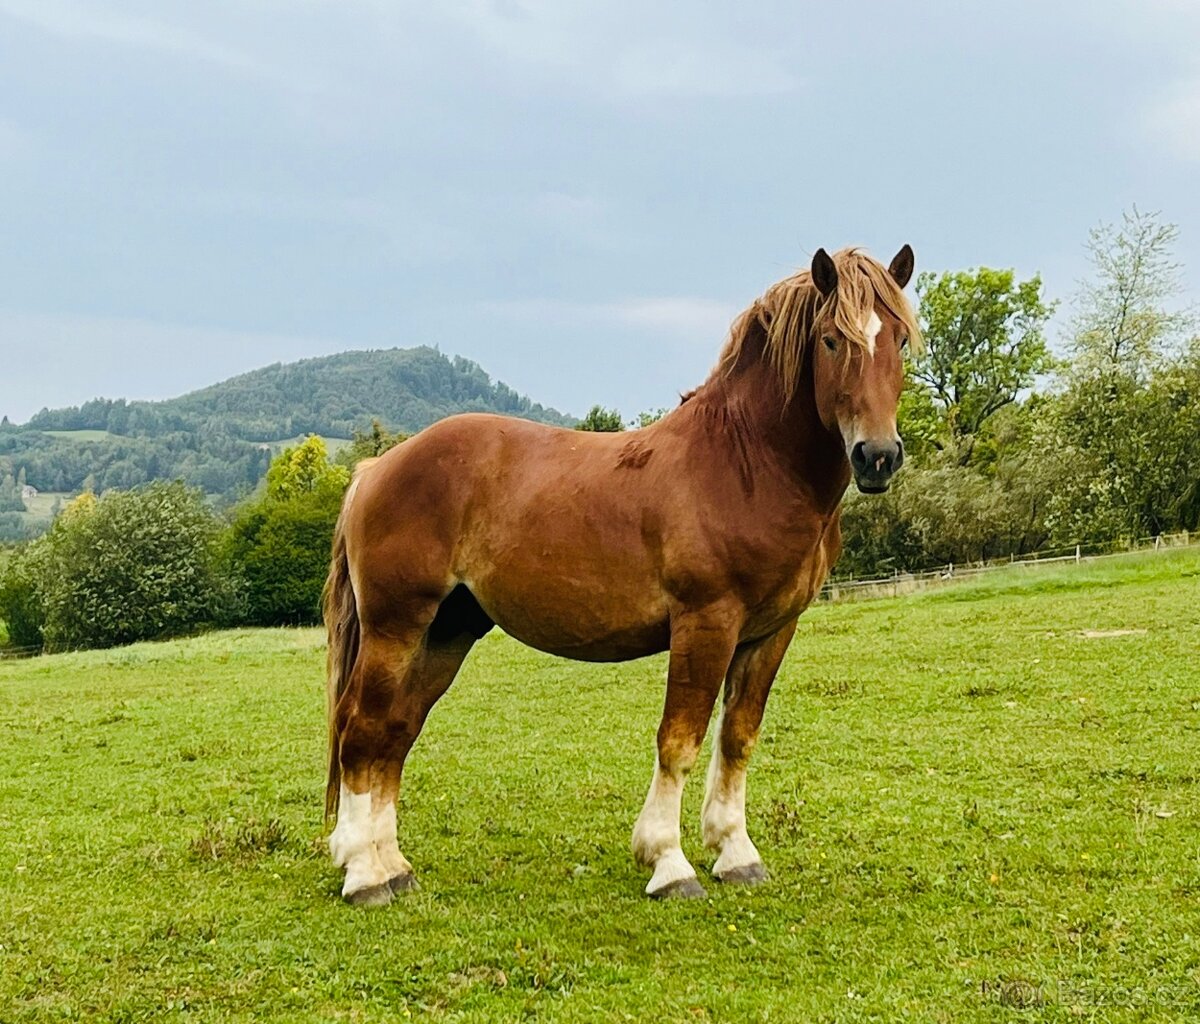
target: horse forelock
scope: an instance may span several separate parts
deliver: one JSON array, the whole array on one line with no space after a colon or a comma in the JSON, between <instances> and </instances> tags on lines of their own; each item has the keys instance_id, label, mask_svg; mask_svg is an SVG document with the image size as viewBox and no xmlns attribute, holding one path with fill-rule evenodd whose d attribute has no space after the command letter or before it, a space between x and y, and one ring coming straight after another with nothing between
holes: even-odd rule
<instances>
[{"instance_id":1,"label":"horse forelock","mask_svg":"<svg viewBox=\"0 0 1200 1024\"><path fill-rule=\"evenodd\" d=\"M829 297L818 291L808 270L803 270L774 284L734 321L718 362L718 371L727 375L737 363L751 334L759 327L766 334L762 354L778 374L786 402L792 398L799 383L806 358L819 339L821 325L830 317L839 333L852 343L867 351L873 348L875 331L868 331L877 302L902 325L912 351L921 351L921 334L915 313L888 270L858 247L850 247L837 252L832 257L838 273L838 286Z\"/></svg>"}]
</instances>

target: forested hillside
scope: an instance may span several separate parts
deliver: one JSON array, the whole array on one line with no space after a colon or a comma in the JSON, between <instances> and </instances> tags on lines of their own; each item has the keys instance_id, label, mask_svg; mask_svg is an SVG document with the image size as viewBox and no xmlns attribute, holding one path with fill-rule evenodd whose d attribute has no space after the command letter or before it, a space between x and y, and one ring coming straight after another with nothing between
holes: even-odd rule
<instances>
[{"instance_id":1,"label":"forested hillside","mask_svg":"<svg viewBox=\"0 0 1200 1024\"><path fill-rule=\"evenodd\" d=\"M491 378L474 362L420 347L345 353L266 367L173 399L155 402L95 399L77 407L40 411L24 426L0 425L0 478L19 475L40 492L123 489L156 479L181 479L214 495L233 498L255 486L270 462L272 443L311 433L344 439L378 419L388 428L411 433L449 414L467 411L495 412L561 424L574 422L555 410L545 408Z\"/></svg>"}]
</instances>

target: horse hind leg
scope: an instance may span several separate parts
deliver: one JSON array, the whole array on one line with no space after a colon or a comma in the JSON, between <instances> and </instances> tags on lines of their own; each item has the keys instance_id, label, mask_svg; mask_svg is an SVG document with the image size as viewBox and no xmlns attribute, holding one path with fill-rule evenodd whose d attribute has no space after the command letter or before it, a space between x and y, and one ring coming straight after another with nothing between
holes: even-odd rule
<instances>
[{"instance_id":1,"label":"horse hind leg","mask_svg":"<svg viewBox=\"0 0 1200 1024\"><path fill-rule=\"evenodd\" d=\"M390 901L392 893L418 889L412 866L400 851L397 836L396 804L405 761L433 705L446 692L475 640L492 625L461 596L451 602L450 596L423 618L430 623L428 630L401 638L376 634L364 635L351 684L338 707L339 744L342 771L338 823L329 841L334 862L346 869L343 897L353 904L380 905Z\"/></svg>"},{"instance_id":2,"label":"horse hind leg","mask_svg":"<svg viewBox=\"0 0 1200 1024\"><path fill-rule=\"evenodd\" d=\"M434 704L448 689L476 639L472 634L459 633L445 640L433 640L431 635L420 649L393 705L389 719L392 742L373 820L376 848L392 892L415 891L419 887L411 864L401 852L398 843L396 805L403 768L408 754Z\"/></svg>"}]
</instances>

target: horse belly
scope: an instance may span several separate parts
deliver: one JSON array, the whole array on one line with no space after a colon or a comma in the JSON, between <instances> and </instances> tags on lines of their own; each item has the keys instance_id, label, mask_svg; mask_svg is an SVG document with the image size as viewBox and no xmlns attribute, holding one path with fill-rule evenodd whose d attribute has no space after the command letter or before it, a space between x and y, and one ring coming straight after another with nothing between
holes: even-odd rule
<instances>
[{"instance_id":1,"label":"horse belly","mask_svg":"<svg viewBox=\"0 0 1200 1024\"><path fill-rule=\"evenodd\" d=\"M524 643L545 652L584 661L626 661L664 650L669 646L669 622L665 599L650 587L628 588L610 586L612 581L592 581L542 568L539 572L488 573L468 584L485 611L505 632Z\"/></svg>"}]
</instances>

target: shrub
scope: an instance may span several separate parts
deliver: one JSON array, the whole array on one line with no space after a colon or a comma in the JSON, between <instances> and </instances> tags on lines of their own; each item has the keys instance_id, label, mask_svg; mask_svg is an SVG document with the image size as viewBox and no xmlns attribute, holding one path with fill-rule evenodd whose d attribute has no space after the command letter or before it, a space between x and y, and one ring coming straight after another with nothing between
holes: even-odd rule
<instances>
[{"instance_id":1,"label":"shrub","mask_svg":"<svg viewBox=\"0 0 1200 1024\"><path fill-rule=\"evenodd\" d=\"M6 625L8 645L19 648L41 648L43 644L43 632L45 621L44 607L40 589L44 576L48 547L46 538L31 542L13 553L0 577L0 616Z\"/></svg>"},{"instance_id":2,"label":"shrub","mask_svg":"<svg viewBox=\"0 0 1200 1024\"><path fill-rule=\"evenodd\" d=\"M323 441L315 435L296 448L285 449L272 463L264 492L246 503L237 512L227 540L227 557L245 595L247 621L258 625L303 624L319 621L320 597L329 563L332 537L350 472L343 466L330 464Z\"/></svg>"},{"instance_id":3,"label":"shrub","mask_svg":"<svg viewBox=\"0 0 1200 1024\"><path fill-rule=\"evenodd\" d=\"M127 492L110 492L98 500L89 492L68 505L47 535L42 578L38 586L44 613L43 637L47 650L110 646L183 633L224 618L231 592L217 570L218 523L200 492L177 482L153 484Z\"/></svg>"}]
</instances>

